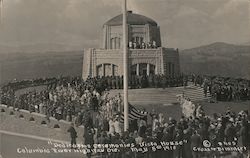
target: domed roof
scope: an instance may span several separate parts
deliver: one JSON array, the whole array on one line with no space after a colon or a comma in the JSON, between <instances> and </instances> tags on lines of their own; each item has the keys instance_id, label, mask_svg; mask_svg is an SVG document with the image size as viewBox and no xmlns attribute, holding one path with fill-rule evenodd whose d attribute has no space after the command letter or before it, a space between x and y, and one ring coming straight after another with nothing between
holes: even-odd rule
<instances>
[{"instance_id":1,"label":"domed roof","mask_svg":"<svg viewBox=\"0 0 250 158\"><path fill-rule=\"evenodd\" d=\"M154 26L157 26L157 23L153 20L145 16L137 14L132 13L132 11L128 11L127 18L127 23L133 25L141 25L150 24ZM123 15L121 14L111 19L104 24L105 25L113 26L122 25L123 19Z\"/></svg>"}]
</instances>

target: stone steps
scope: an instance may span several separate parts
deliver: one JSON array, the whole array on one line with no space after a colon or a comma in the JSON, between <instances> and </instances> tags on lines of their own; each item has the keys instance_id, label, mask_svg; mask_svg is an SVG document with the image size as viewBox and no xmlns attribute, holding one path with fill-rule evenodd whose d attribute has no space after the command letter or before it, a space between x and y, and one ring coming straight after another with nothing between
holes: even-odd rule
<instances>
[{"instance_id":1,"label":"stone steps","mask_svg":"<svg viewBox=\"0 0 250 158\"><path fill-rule=\"evenodd\" d=\"M129 89L129 93L128 98L129 98L129 102L133 104L170 104L177 103L177 96L175 95L182 94L184 91L184 95L189 98L193 101L198 101L208 99L211 97L208 93L208 95L206 98L203 93L203 89L201 87L193 86L195 85L191 85L185 88L183 87L172 87L163 89L161 88L156 89L156 88L135 89ZM117 95L119 93L123 94L123 90L111 90L110 93L111 96Z\"/></svg>"}]
</instances>

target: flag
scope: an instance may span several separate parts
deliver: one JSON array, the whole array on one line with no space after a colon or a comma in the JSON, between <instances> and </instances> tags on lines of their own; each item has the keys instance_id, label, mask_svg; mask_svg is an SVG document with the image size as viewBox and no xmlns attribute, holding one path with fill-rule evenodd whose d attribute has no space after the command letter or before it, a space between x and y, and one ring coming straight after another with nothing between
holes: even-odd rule
<instances>
[{"instance_id":1,"label":"flag","mask_svg":"<svg viewBox=\"0 0 250 158\"><path fill-rule=\"evenodd\" d=\"M130 121L133 120L141 119L148 115L148 112L140 110L134 107L133 105L129 104L129 109L128 116ZM121 121L123 124L124 120L124 116L122 113L121 117Z\"/></svg>"}]
</instances>

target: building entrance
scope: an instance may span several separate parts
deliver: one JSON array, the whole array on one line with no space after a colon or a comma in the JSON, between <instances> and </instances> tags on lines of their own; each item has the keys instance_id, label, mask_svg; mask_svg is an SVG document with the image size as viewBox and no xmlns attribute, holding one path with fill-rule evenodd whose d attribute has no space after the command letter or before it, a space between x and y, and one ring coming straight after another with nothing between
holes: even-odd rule
<instances>
[{"instance_id":1,"label":"building entrance","mask_svg":"<svg viewBox=\"0 0 250 158\"><path fill-rule=\"evenodd\" d=\"M147 75L147 76L151 74L155 74L155 65L147 63L137 63L139 64L135 64L131 66L131 75L136 75L140 76L143 75Z\"/></svg>"}]
</instances>

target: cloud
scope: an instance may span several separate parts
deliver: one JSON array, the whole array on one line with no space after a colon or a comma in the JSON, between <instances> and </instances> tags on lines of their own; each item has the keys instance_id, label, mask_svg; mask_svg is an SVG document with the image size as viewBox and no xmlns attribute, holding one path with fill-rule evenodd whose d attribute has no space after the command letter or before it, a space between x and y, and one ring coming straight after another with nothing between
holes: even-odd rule
<instances>
[{"instance_id":1,"label":"cloud","mask_svg":"<svg viewBox=\"0 0 250 158\"><path fill-rule=\"evenodd\" d=\"M250 9L249 6L250 8L250 1L248 0L228 0L228 2L224 4L220 9L219 7L215 13L215 17L226 16L233 13L237 14L237 12L241 12L242 8L245 8L242 10L246 11Z\"/></svg>"},{"instance_id":2,"label":"cloud","mask_svg":"<svg viewBox=\"0 0 250 158\"><path fill-rule=\"evenodd\" d=\"M106 21L122 12L122 0L6 0L4 6L4 23L0 28L0 44L16 45L38 43L58 43L74 45L77 44L86 47L98 47L101 42L102 26ZM249 30L250 26L249 21L250 16L249 11L249 0L127 0L128 4L128 9L140 14L147 16L153 19L160 25L162 36L164 46L184 48L188 48L205 44L220 40L225 42L229 42L233 43L250 41Z\"/></svg>"}]
</instances>

